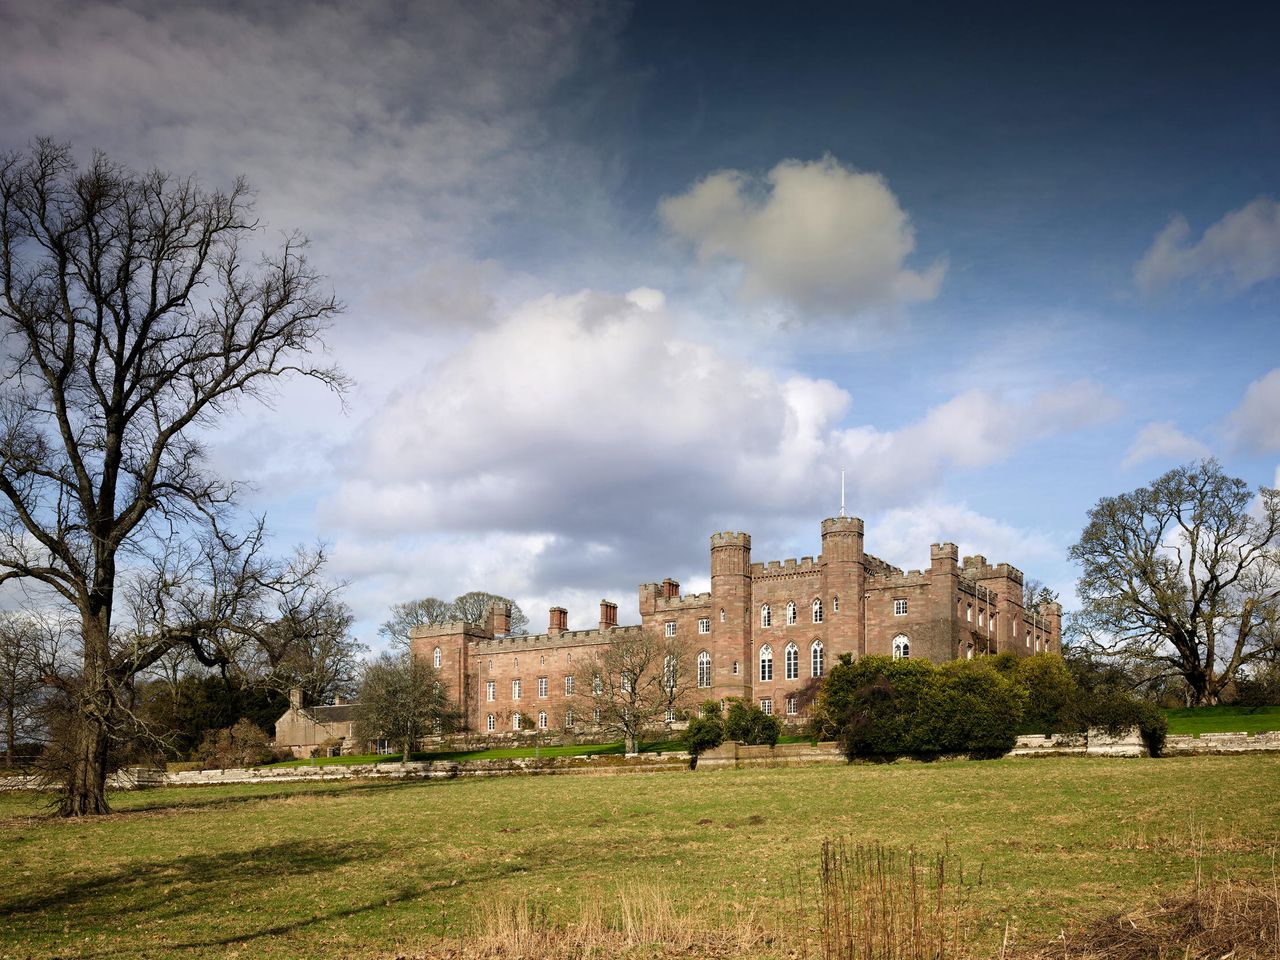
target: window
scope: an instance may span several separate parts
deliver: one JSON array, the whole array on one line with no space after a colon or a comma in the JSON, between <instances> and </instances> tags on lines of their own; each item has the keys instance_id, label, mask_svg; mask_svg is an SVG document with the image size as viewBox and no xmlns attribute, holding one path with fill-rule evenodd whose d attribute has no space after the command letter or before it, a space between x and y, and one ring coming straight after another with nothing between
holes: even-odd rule
<instances>
[{"instance_id":1,"label":"window","mask_svg":"<svg viewBox=\"0 0 1280 960\"><path fill-rule=\"evenodd\" d=\"M544 676L537 679L538 694L538 698L545 698L548 694L548 678Z\"/></svg>"},{"instance_id":2,"label":"window","mask_svg":"<svg viewBox=\"0 0 1280 960\"><path fill-rule=\"evenodd\" d=\"M538 728L544 730L548 728L548 714L544 711L540 711L538 715Z\"/></svg>"},{"instance_id":3,"label":"window","mask_svg":"<svg viewBox=\"0 0 1280 960\"><path fill-rule=\"evenodd\" d=\"M665 624L665 636L669 638L676 636L676 621L667 621Z\"/></svg>"},{"instance_id":4,"label":"window","mask_svg":"<svg viewBox=\"0 0 1280 960\"><path fill-rule=\"evenodd\" d=\"M665 722L669 724L675 722L676 717L675 710L671 708L666 709Z\"/></svg>"},{"instance_id":5,"label":"window","mask_svg":"<svg viewBox=\"0 0 1280 960\"><path fill-rule=\"evenodd\" d=\"M496 682L492 680L486 682L486 698L488 702L493 702L496 698Z\"/></svg>"},{"instance_id":6,"label":"window","mask_svg":"<svg viewBox=\"0 0 1280 960\"><path fill-rule=\"evenodd\" d=\"M798 698L793 695L787 697L785 703L785 708L787 716L793 716L797 714L798 710Z\"/></svg>"},{"instance_id":7,"label":"window","mask_svg":"<svg viewBox=\"0 0 1280 960\"><path fill-rule=\"evenodd\" d=\"M711 686L711 679L712 663L710 654L706 651L703 651L698 654L697 663L697 686L703 688Z\"/></svg>"},{"instance_id":8,"label":"window","mask_svg":"<svg viewBox=\"0 0 1280 960\"><path fill-rule=\"evenodd\" d=\"M771 611L769 605L766 604L761 607L761 626L766 628L771 626Z\"/></svg>"},{"instance_id":9,"label":"window","mask_svg":"<svg viewBox=\"0 0 1280 960\"><path fill-rule=\"evenodd\" d=\"M760 702L760 707L763 713L767 715L772 715L773 711L772 698L763 698Z\"/></svg>"},{"instance_id":10,"label":"window","mask_svg":"<svg viewBox=\"0 0 1280 960\"><path fill-rule=\"evenodd\" d=\"M622 693L628 693L632 692L632 683L630 675L624 671L620 675L620 689Z\"/></svg>"},{"instance_id":11,"label":"window","mask_svg":"<svg viewBox=\"0 0 1280 960\"><path fill-rule=\"evenodd\" d=\"M908 601L905 599L895 599L893 602L893 614L896 616L903 616L907 614L908 610Z\"/></svg>"},{"instance_id":12,"label":"window","mask_svg":"<svg viewBox=\"0 0 1280 960\"><path fill-rule=\"evenodd\" d=\"M494 714L491 713L487 715L486 722L486 727L487 731L492 732L496 730L496 718Z\"/></svg>"},{"instance_id":13,"label":"window","mask_svg":"<svg viewBox=\"0 0 1280 960\"><path fill-rule=\"evenodd\" d=\"M599 695L603 693L603 682L601 676L597 674L593 676L593 695Z\"/></svg>"},{"instance_id":14,"label":"window","mask_svg":"<svg viewBox=\"0 0 1280 960\"><path fill-rule=\"evenodd\" d=\"M739 661L734 660L732 667L732 674L736 676L740 674L740 666Z\"/></svg>"},{"instance_id":15,"label":"window","mask_svg":"<svg viewBox=\"0 0 1280 960\"><path fill-rule=\"evenodd\" d=\"M574 678L572 675L564 676L564 692L567 697L573 695L574 689Z\"/></svg>"},{"instance_id":16,"label":"window","mask_svg":"<svg viewBox=\"0 0 1280 960\"><path fill-rule=\"evenodd\" d=\"M437 669L441 668L442 664L442 652L440 648L436 647L433 654L433 666Z\"/></svg>"},{"instance_id":17,"label":"window","mask_svg":"<svg viewBox=\"0 0 1280 960\"><path fill-rule=\"evenodd\" d=\"M540 660L539 666L545 666L545 656L540 656L539 660Z\"/></svg>"},{"instance_id":18,"label":"window","mask_svg":"<svg viewBox=\"0 0 1280 960\"><path fill-rule=\"evenodd\" d=\"M488 668L491 672L494 668L494 660L490 659L488 666Z\"/></svg>"},{"instance_id":19,"label":"window","mask_svg":"<svg viewBox=\"0 0 1280 960\"><path fill-rule=\"evenodd\" d=\"M593 710L593 721L595 724L599 724L601 720L601 711L598 707Z\"/></svg>"},{"instance_id":20,"label":"window","mask_svg":"<svg viewBox=\"0 0 1280 960\"><path fill-rule=\"evenodd\" d=\"M726 622L726 615L725 610L721 607L719 615L721 623Z\"/></svg>"},{"instance_id":21,"label":"window","mask_svg":"<svg viewBox=\"0 0 1280 960\"><path fill-rule=\"evenodd\" d=\"M759 677L761 681L771 681L773 678L773 655L771 645L765 644L761 649L759 654L760 664L760 668Z\"/></svg>"},{"instance_id":22,"label":"window","mask_svg":"<svg viewBox=\"0 0 1280 960\"><path fill-rule=\"evenodd\" d=\"M567 652L566 657L566 662L571 664L572 662L572 654Z\"/></svg>"},{"instance_id":23,"label":"window","mask_svg":"<svg viewBox=\"0 0 1280 960\"><path fill-rule=\"evenodd\" d=\"M904 635L900 634L893 639L892 655L894 660L905 659L909 658L910 652L909 639Z\"/></svg>"},{"instance_id":24,"label":"window","mask_svg":"<svg viewBox=\"0 0 1280 960\"><path fill-rule=\"evenodd\" d=\"M833 596L832 609L833 613L839 613L839 600L838 596Z\"/></svg>"},{"instance_id":25,"label":"window","mask_svg":"<svg viewBox=\"0 0 1280 960\"><path fill-rule=\"evenodd\" d=\"M816 678L824 676L824 647L821 640L815 640L812 645L811 650L811 675Z\"/></svg>"},{"instance_id":26,"label":"window","mask_svg":"<svg viewBox=\"0 0 1280 960\"><path fill-rule=\"evenodd\" d=\"M518 657L514 657L516 658L513 658L513 667L518 669L519 663Z\"/></svg>"},{"instance_id":27,"label":"window","mask_svg":"<svg viewBox=\"0 0 1280 960\"><path fill-rule=\"evenodd\" d=\"M784 653L785 673L785 678L789 680L797 679L799 675L799 658L798 647L793 643L789 643L785 649Z\"/></svg>"},{"instance_id":28,"label":"window","mask_svg":"<svg viewBox=\"0 0 1280 960\"><path fill-rule=\"evenodd\" d=\"M967 621L972 623L973 617L973 607L970 603L967 607Z\"/></svg>"},{"instance_id":29,"label":"window","mask_svg":"<svg viewBox=\"0 0 1280 960\"><path fill-rule=\"evenodd\" d=\"M512 727L513 731L519 731L521 728L521 716L518 712L512 714Z\"/></svg>"},{"instance_id":30,"label":"window","mask_svg":"<svg viewBox=\"0 0 1280 960\"><path fill-rule=\"evenodd\" d=\"M998 613L993 611L988 620L988 633L993 633L995 630Z\"/></svg>"},{"instance_id":31,"label":"window","mask_svg":"<svg viewBox=\"0 0 1280 960\"><path fill-rule=\"evenodd\" d=\"M664 658L663 667L663 680L664 688L668 694L672 694L676 689L679 678L679 665L675 655L669 655Z\"/></svg>"},{"instance_id":32,"label":"window","mask_svg":"<svg viewBox=\"0 0 1280 960\"><path fill-rule=\"evenodd\" d=\"M980 609L978 613L978 624L980 627L984 625L984 611Z\"/></svg>"},{"instance_id":33,"label":"window","mask_svg":"<svg viewBox=\"0 0 1280 960\"><path fill-rule=\"evenodd\" d=\"M565 718L565 727L572 727L574 724L574 715L572 709L566 711Z\"/></svg>"},{"instance_id":34,"label":"window","mask_svg":"<svg viewBox=\"0 0 1280 960\"><path fill-rule=\"evenodd\" d=\"M512 681L512 699L517 700L521 698L521 679L516 679Z\"/></svg>"},{"instance_id":35,"label":"window","mask_svg":"<svg viewBox=\"0 0 1280 960\"><path fill-rule=\"evenodd\" d=\"M966 648L966 654L965 659L970 660L974 659L974 648L973 644L968 644Z\"/></svg>"},{"instance_id":36,"label":"window","mask_svg":"<svg viewBox=\"0 0 1280 960\"><path fill-rule=\"evenodd\" d=\"M710 634L710 618L702 618L698 620L698 634Z\"/></svg>"},{"instance_id":37,"label":"window","mask_svg":"<svg viewBox=\"0 0 1280 960\"><path fill-rule=\"evenodd\" d=\"M812 604L812 623L819 623L823 622L823 609L821 599L815 599Z\"/></svg>"},{"instance_id":38,"label":"window","mask_svg":"<svg viewBox=\"0 0 1280 960\"><path fill-rule=\"evenodd\" d=\"M797 621L797 609L794 602L788 602L786 610L786 623L789 625L794 625Z\"/></svg>"}]
</instances>

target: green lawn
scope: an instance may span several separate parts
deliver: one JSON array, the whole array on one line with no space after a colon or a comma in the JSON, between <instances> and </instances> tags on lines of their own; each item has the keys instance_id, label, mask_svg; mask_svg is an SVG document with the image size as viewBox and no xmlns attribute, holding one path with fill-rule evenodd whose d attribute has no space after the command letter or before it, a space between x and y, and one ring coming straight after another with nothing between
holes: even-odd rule
<instances>
[{"instance_id":1,"label":"green lawn","mask_svg":"<svg viewBox=\"0 0 1280 960\"><path fill-rule=\"evenodd\" d=\"M495 759L524 759L537 757L602 756L624 754L623 742L601 744L576 744L538 747L530 746L463 751L420 752L411 754L412 761L453 761ZM400 754L386 755L375 754L286 761L268 765L273 768L319 765L353 765L400 762ZM678 740L642 744L641 753L678 752L685 750L685 744ZM780 737L782 743L807 742L807 737L794 735Z\"/></svg>"},{"instance_id":2,"label":"green lawn","mask_svg":"<svg viewBox=\"0 0 1280 960\"><path fill-rule=\"evenodd\" d=\"M1052 936L1062 925L1152 900L1190 883L1196 869L1246 878L1270 877L1272 853L1280 844L1280 756L1246 755L1133 760L1065 758L587 776L526 777L399 783L266 784L161 790L115 795L116 815L78 823L45 819L34 795L0 793L0 957L361 957L415 950L468 931L483 905L524 899L555 920L571 919L591 895L612 896L625 879L662 887L684 908L705 916L776 915L779 923L803 925L796 908L809 897L822 839L841 836L933 851L945 845L984 881L974 894L985 942L997 946L1007 920L1027 938Z\"/></svg>"},{"instance_id":3,"label":"green lawn","mask_svg":"<svg viewBox=\"0 0 1280 960\"><path fill-rule=\"evenodd\" d=\"M1171 710L1166 711L1170 734L1193 734L1225 732L1239 732L1256 733L1280 730L1280 706L1245 707L1231 706L1214 706Z\"/></svg>"}]
</instances>

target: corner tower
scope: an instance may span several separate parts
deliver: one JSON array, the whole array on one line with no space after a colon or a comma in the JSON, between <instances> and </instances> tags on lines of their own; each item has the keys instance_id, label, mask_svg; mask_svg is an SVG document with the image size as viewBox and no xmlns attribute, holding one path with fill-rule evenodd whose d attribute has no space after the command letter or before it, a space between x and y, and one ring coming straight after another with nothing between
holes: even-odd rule
<instances>
[{"instance_id":1,"label":"corner tower","mask_svg":"<svg viewBox=\"0 0 1280 960\"><path fill-rule=\"evenodd\" d=\"M713 692L716 697L738 696L751 698L751 605L752 601L750 535L740 532L723 532L711 535L711 651L713 659Z\"/></svg>"},{"instance_id":2,"label":"corner tower","mask_svg":"<svg viewBox=\"0 0 1280 960\"><path fill-rule=\"evenodd\" d=\"M824 520L821 526L822 553L821 558L827 662L832 663L841 653L850 653L856 658L865 654L865 628L863 602L866 575L864 555L864 524L862 519L854 517L837 517Z\"/></svg>"}]
</instances>

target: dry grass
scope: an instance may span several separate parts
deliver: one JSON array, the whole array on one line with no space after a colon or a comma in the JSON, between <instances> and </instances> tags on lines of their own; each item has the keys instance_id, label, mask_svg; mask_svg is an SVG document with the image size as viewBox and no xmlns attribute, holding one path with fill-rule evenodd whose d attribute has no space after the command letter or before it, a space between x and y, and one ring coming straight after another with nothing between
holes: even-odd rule
<instances>
[{"instance_id":1,"label":"dry grass","mask_svg":"<svg viewBox=\"0 0 1280 960\"><path fill-rule=\"evenodd\" d=\"M1053 942L1024 956L1029 960L1211 960L1275 960L1280 957L1280 899L1274 879L1270 886L1221 880L1202 884L1179 896L1170 897L1152 907L1113 914L1077 931L1067 932Z\"/></svg>"},{"instance_id":2,"label":"dry grass","mask_svg":"<svg viewBox=\"0 0 1280 960\"><path fill-rule=\"evenodd\" d=\"M966 881L962 867L946 850L933 856L919 855L914 848L902 851L879 844L860 844L828 840L822 844L819 870L821 947L823 960L951 960L968 956L975 918L969 902L970 883Z\"/></svg>"},{"instance_id":3,"label":"dry grass","mask_svg":"<svg viewBox=\"0 0 1280 960\"><path fill-rule=\"evenodd\" d=\"M542 958L549 960L599 960L616 957L672 958L677 957L726 958L763 955L798 956L795 952L779 952L778 926L774 918L767 921L750 912L727 921L690 910L676 902L668 891L654 884L625 883L608 893L600 892L583 900L575 917L556 923L545 906L525 898L501 900L481 906L469 936L450 940L423 952L388 954L399 960L512 960Z\"/></svg>"}]
</instances>

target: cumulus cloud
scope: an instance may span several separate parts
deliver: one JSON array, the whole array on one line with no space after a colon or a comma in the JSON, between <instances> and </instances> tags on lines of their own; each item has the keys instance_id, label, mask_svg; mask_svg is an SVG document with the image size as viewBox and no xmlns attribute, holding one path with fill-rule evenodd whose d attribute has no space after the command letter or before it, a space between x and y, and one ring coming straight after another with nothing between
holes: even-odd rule
<instances>
[{"instance_id":1,"label":"cumulus cloud","mask_svg":"<svg viewBox=\"0 0 1280 960\"><path fill-rule=\"evenodd\" d=\"M1229 212L1206 230L1198 240L1193 239L1191 227L1182 215L1175 216L1159 234L1134 269L1134 282L1146 295L1155 295L1169 290L1184 282L1194 282L1204 289L1219 289L1228 295L1234 295L1280 276L1280 204L1268 197L1258 197L1240 209Z\"/></svg>"},{"instance_id":2,"label":"cumulus cloud","mask_svg":"<svg viewBox=\"0 0 1280 960\"><path fill-rule=\"evenodd\" d=\"M957 543L962 556L980 554L993 563L1009 562L1031 575L1044 579L1044 572L1037 574L1035 565L1052 566L1066 551L1046 532L1024 530L981 514L961 503L950 503L931 498L913 506L888 510L868 524L866 540L868 551L904 569L927 569L930 562L928 549L930 544L944 541Z\"/></svg>"},{"instance_id":3,"label":"cumulus cloud","mask_svg":"<svg viewBox=\"0 0 1280 960\"><path fill-rule=\"evenodd\" d=\"M1228 417L1229 431L1237 447L1263 453L1280 452L1280 367L1248 385L1241 403Z\"/></svg>"},{"instance_id":4,"label":"cumulus cloud","mask_svg":"<svg viewBox=\"0 0 1280 960\"><path fill-rule=\"evenodd\" d=\"M1084 380L1022 397L971 389L896 430L846 425L855 397L832 381L757 366L731 356L721 346L685 338L657 291L641 290L621 297L588 290L568 297L543 297L520 306L395 396L357 432L358 438L339 460L346 465L337 490L322 507L324 524L369 539L502 530L524 535L555 534L522 560L531 592L539 593L558 583L632 584L661 573L684 577L705 573L705 537L709 530L768 517L775 531L831 513L841 465L848 469L851 508L862 513L908 505L937 488L948 473L1000 463L1030 442L1088 426L1114 413L1114 404L1097 385Z\"/></svg>"},{"instance_id":5,"label":"cumulus cloud","mask_svg":"<svg viewBox=\"0 0 1280 960\"><path fill-rule=\"evenodd\" d=\"M760 183L742 171L724 170L704 178L683 194L663 199L658 209L671 232L693 243L700 261L726 258L742 267L741 295L750 300L781 300L810 313L848 316L933 299L938 295L947 264L939 260L921 273L905 264L915 247L914 227L885 180L877 174L854 171L828 156L817 162L786 160L774 167Z\"/></svg>"},{"instance_id":6,"label":"cumulus cloud","mask_svg":"<svg viewBox=\"0 0 1280 960\"><path fill-rule=\"evenodd\" d=\"M1147 424L1138 433L1122 461L1121 466L1126 469L1151 460L1172 461L1183 461L1211 456L1210 448L1204 443L1181 432L1173 421L1160 421Z\"/></svg>"}]
</instances>

